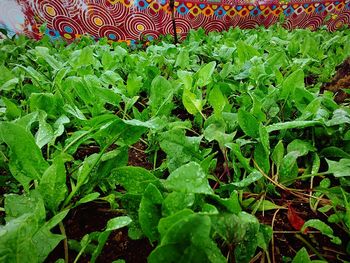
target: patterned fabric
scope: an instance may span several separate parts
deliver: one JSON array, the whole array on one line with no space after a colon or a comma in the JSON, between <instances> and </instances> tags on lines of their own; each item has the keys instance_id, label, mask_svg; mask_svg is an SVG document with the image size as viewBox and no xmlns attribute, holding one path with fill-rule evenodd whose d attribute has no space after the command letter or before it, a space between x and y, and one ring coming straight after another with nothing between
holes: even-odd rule
<instances>
[{"instance_id":1,"label":"patterned fabric","mask_svg":"<svg viewBox=\"0 0 350 263\"><path fill-rule=\"evenodd\" d=\"M47 24L46 34L55 39L62 37L69 41L79 37L83 34L89 34L96 38L106 37L112 41L133 41L143 39L153 40L161 34L173 33L173 29L169 4L169 0L0 0L0 28L4 28L13 34L24 33L29 36L37 39L41 37L39 29L43 22ZM202 27L208 32L225 30L230 27L253 28L261 25L267 27L277 22L283 14L285 18L284 26L289 29L296 28L305 28L316 29L324 25L331 31L337 30L345 25L350 26L350 0L329 1L315 0L308 1L302 0L293 0L286 2L275 0L176 0L175 9L176 33L183 37L191 29Z\"/></svg>"}]
</instances>

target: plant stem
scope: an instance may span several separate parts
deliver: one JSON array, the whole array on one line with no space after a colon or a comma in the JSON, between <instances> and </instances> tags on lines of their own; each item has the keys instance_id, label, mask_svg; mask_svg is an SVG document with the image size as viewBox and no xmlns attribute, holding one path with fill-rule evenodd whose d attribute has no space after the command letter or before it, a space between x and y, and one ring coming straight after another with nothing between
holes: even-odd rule
<instances>
[{"instance_id":1,"label":"plant stem","mask_svg":"<svg viewBox=\"0 0 350 263\"><path fill-rule=\"evenodd\" d=\"M306 245L309 249L315 253L315 255L319 257L319 259L326 261L326 260L312 245L305 239L299 234L296 234L295 237L297 238Z\"/></svg>"},{"instance_id":2,"label":"plant stem","mask_svg":"<svg viewBox=\"0 0 350 263\"><path fill-rule=\"evenodd\" d=\"M65 237L63 241L64 247L64 253L65 263L68 263L69 261L69 256L68 243L66 234L64 225L63 225L62 221L60 222L59 223L59 228L62 234Z\"/></svg>"}]
</instances>

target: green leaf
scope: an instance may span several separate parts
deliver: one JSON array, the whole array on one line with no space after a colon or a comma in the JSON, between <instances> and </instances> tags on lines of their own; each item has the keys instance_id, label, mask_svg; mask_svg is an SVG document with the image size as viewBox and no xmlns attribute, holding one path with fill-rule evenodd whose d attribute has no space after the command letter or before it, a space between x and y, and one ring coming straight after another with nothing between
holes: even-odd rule
<instances>
[{"instance_id":1,"label":"green leaf","mask_svg":"<svg viewBox=\"0 0 350 263\"><path fill-rule=\"evenodd\" d=\"M0 73L1 71L0 80L0 90L5 90L5 91L13 89L19 81L19 79L15 77L11 71L5 66L4 65L0 65Z\"/></svg>"},{"instance_id":2,"label":"green leaf","mask_svg":"<svg viewBox=\"0 0 350 263\"><path fill-rule=\"evenodd\" d=\"M304 81L304 75L303 70L299 69L290 74L283 82L282 84L280 98L283 99L287 99L291 93L292 94L293 94L295 89L298 88L302 88L302 90L305 86Z\"/></svg>"},{"instance_id":3,"label":"green leaf","mask_svg":"<svg viewBox=\"0 0 350 263\"><path fill-rule=\"evenodd\" d=\"M270 150L269 135L265 126L261 123L260 122L259 129L259 138L261 143L263 147L263 148L268 156L270 155Z\"/></svg>"},{"instance_id":4,"label":"green leaf","mask_svg":"<svg viewBox=\"0 0 350 263\"><path fill-rule=\"evenodd\" d=\"M271 158L276 165L278 167L279 167L282 161L284 154L284 146L282 141L279 141L275 147L271 155Z\"/></svg>"},{"instance_id":5,"label":"green leaf","mask_svg":"<svg viewBox=\"0 0 350 263\"><path fill-rule=\"evenodd\" d=\"M190 208L194 203L195 199L195 194L191 193L179 192L172 192L167 195L162 204L162 210L164 214L170 215L182 210L186 208Z\"/></svg>"},{"instance_id":6,"label":"green leaf","mask_svg":"<svg viewBox=\"0 0 350 263\"><path fill-rule=\"evenodd\" d=\"M171 102L173 97L174 91L174 90L171 84L168 80L161 76L156 76L158 77L154 78L151 84L150 95L149 100L149 104L151 108L152 114L153 116L162 115L169 115L172 108L172 106Z\"/></svg>"},{"instance_id":7,"label":"green leaf","mask_svg":"<svg viewBox=\"0 0 350 263\"><path fill-rule=\"evenodd\" d=\"M258 138L259 136L259 124L256 118L250 113L241 108L238 111L238 123L241 128L245 134L249 136L254 138Z\"/></svg>"},{"instance_id":8,"label":"green leaf","mask_svg":"<svg viewBox=\"0 0 350 263\"><path fill-rule=\"evenodd\" d=\"M43 222L46 216L45 210L44 201L42 197L38 192L39 191L34 190L28 194L22 195L12 194L6 195L5 202L6 223L25 214L35 213L37 218L38 222Z\"/></svg>"},{"instance_id":9,"label":"green leaf","mask_svg":"<svg viewBox=\"0 0 350 263\"><path fill-rule=\"evenodd\" d=\"M242 205L242 206L246 208L248 208L248 206L251 210L262 211L274 210L284 208L281 206L279 206L275 204L268 200L257 200L254 198L250 198L243 200Z\"/></svg>"},{"instance_id":10,"label":"green leaf","mask_svg":"<svg viewBox=\"0 0 350 263\"><path fill-rule=\"evenodd\" d=\"M126 88L128 93L130 97L137 95L143 85L142 81L142 77L137 75L138 74L132 73L128 75L127 83Z\"/></svg>"},{"instance_id":11,"label":"green leaf","mask_svg":"<svg viewBox=\"0 0 350 263\"><path fill-rule=\"evenodd\" d=\"M289 143L287 147L287 152L290 152L294 151L299 152L299 156L304 156L308 154L309 152L313 152L316 151L316 148L310 143L306 141L298 139L296 139Z\"/></svg>"},{"instance_id":12,"label":"green leaf","mask_svg":"<svg viewBox=\"0 0 350 263\"><path fill-rule=\"evenodd\" d=\"M298 151L294 151L290 152L286 155L284 157L279 168L279 181L283 183L285 181L290 181L290 183L289 184L293 182L293 180L291 180L296 178L298 174L298 169L296 161L300 154Z\"/></svg>"},{"instance_id":13,"label":"green leaf","mask_svg":"<svg viewBox=\"0 0 350 263\"><path fill-rule=\"evenodd\" d=\"M256 237L258 234L260 225L258 220L253 216L249 214L241 211L238 215L238 219L240 223L239 226L237 238L236 243L237 241L237 245L235 248L234 253L236 262L249 262L254 255L258 245L258 240Z\"/></svg>"},{"instance_id":14,"label":"green leaf","mask_svg":"<svg viewBox=\"0 0 350 263\"><path fill-rule=\"evenodd\" d=\"M161 187L161 185L158 178L157 178L151 173L147 170L143 168L139 167L127 166L129 167L122 167L114 169L110 174L109 179L113 182L120 185L129 193L139 194L143 194L150 183L158 187Z\"/></svg>"},{"instance_id":15,"label":"green leaf","mask_svg":"<svg viewBox=\"0 0 350 263\"><path fill-rule=\"evenodd\" d=\"M164 182L165 187L173 191L177 191L190 193L213 194L213 191L209 185L208 180L206 175L198 163L192 162L184 165L172 172Z\"/></svg>"},{"instance_id":16,"label":"green leaf","mask_svg":"<svg viewBox=\"0 0 350 263\"><path fill-rule=\"evenodd\" d=\"M312 261L310 259L306 249L304 247L302 248L298 251L293 259L292 263L311 263Z\"/></svg>"},{"instance_id":17,"label":"green leaf","mask_svg":"<svg viewBox=\"0 0 350 263\"><path fill-rule=\"evenodd\" d=\"M100 193L96 192L92 192L94 193L91 193L85 196L79 200L76 204L77 205L90 202L96 200L100 195Z\"/></svg>"},{"instance_id":18,"label":"green leaf","mask_svg":"<svg viewBox=\"0 0 350 263\"><path fill-rule=\"evenodd\" d=\"M332 239L331 240L332 243L339 245L342 243L340 238L336 236L334 236L333 231L333 229L319 219L311 219L307 221L306 221L300 231L303 232L304 232L307 227L311 227L321 231L322 234L327 236Z\"/></svg>"},{"instance_id":19,"label":"green leaf","mask_svg":"<svg viewBox=\"0 0 350 263\"><path fill-rule=\"evenodd\" d=\"M139 216L139 220L143 233L149 238L150 242L153 242L159 239L159 235L157 227L159 221L162 217L162 211L161 206L163 201L163 197L161 193L155 185L149 184L145 190L141 200L139 210L138 209Z\"/></svg>"},{"instance_id":20,"label":"green leaf","mask_svg":"<svg viewBox=\"0 0 350 263\"><path fill-rule=\"evenodd\" d=\"M205 138L210 142L214 140L216 140L219 144L220 148L223 149L227 143L228 143L232 142L236 132L234 132L230 134L226 134L225 131L225 127L220 127L216 126L221 124L216 123L214 124L211 124L205 129L204 134Z\"/></svg>"},{"instance_id":21,"label":"green leaf","mask_svg":"<svg viewBox=\"0 0 350 263\"><path fill-rule=\"evenodd\" d=\"M10 100L5 97L2 97L2 100L6 107L6 111L5 113L6 117L8 120L12 120L17 118L21 116L21 110L17 107L15 103L14 103Z\"/></svg>"},{"instance_id":22,"label":"green leaf","mask_svg":"<svg viewBox=\"0 0 350 263\"><path fill-rule=\"evenodd\" d=\"M26 258L26 262L31 263L37 263L39 260L39 254L33 241L32 238L39 228L39 224L38 220L34 214L23 214L23 215L10 221L4 226L0 228L0 257L1 261L6 262L13 262L20 263L22 258Z\"/></svg>"},{"instance_id":23,"label":"green leaf","mask_svg":"<svg viewBox=\"0 0 350 263\"><path fill-rule=\"evenodd\" d=\"M193 93L189 90L188 89L184 89L182 97L182 102L185 108L190 114L194 115L198 113L201 113L204 103L202 99L202 95L198 93L198 95L197 95Z\"/></svg>"},{"instance_id":24,"label":"green leaf","mask_svg":"<svg viewBox=\"0 0 350 263\"><path fill-rule=\"evenodd\" d=\"M47 114L44 112L40 111L38 117L39 124L39 128L36 134L35 135L36 144L41 148L50 142L54 139L54 132L51 126L46 122Z\"/></svg>"},{"instance_id":25,"label":"green leaf","mask_svg":"<svg viewBox=\"0 0 350 263\"><path fill-rule=\"evenodd\" d=\"M232 187L241 189L246 187L255 182L261 179L263 176L259 171L255 170L253 170L248 176L238 182L234 182L223 186L223 188L229 187L231 189Z\"/></svg>"},{"instance_id":26,"label":"green leaf","mask_svg":"<svg viewBox=\"0 0 350 263\"><path fill-rule=\"evenodd\" d=\"M300 128L298 129L309 127L321 125L322 123L318 121L287 121L289 122L278 123L272 124L266 127L269 133L275 131L289 129Z\"/></svg>"},{"instance_id":27,"label":"green leaf","mask_svg":"<svg viewBox=\"0 0 350 263\"><path fill-rule=\"evenodd\" d=\"M72 53L71 56L73 66L76 68L84 66L84 67L88 66L93 65L95 61L93 55L93 49L89 46L87 46L82 49L83 50L78 50Z\"/></svg>"},{"instance_id":28,"label":"green leaf","mask_svg":"<svg viewBox=\"0 0 350 263\"><path fill-rule=\"evenodd\" d=\"M129 225L132 221L130 217L126 216L121 216L114 218L110 219L107 223L106 231L111 231L119 229Z\"/></svg>"},{"instance_id":29,"label":"green leaf","mask_svg":"<svg viewBox=\"0 0 350 263\"><path fill-rule=\"evenodd\" d=\"M216 114L221 114L226 104L226 99L224 95L223 95L219 86L220 85L215 85L213 89L210 91L208 100L211 106L213 107L215 115Z\"/></svg>"},{"instance_id":30,"label":"green leaf","mask_svg":"<svg viewBox=\"0 0 350 263\"><path fill-rule=\"evenodd\" d=\"M189 51L186 49L181 49L176 59L175 66L176 67L180 67L182 69L186 69L189 65Z\"/></svg>"},{"instance_id":31,"label":"green leaf","mask_svg":"<svg viewBox=\"0 0 350 263\"><path fill-rule=\"evenodd\" d=\"M38 189L46 203L46 207L53 211L57 211L60 204L65 198L66 194L68 190L66 184L66 171L64 163L62 156L59 156L54 159L52 164L44 173L41 179L39 184Z\"/></svg>"},{"instance_id":32,"label":"green leaf","mask_svg":"<svg viewBox=\"0 0 350 263\"><path fill-rule=\"evenodd\" d=\"M216 62L214 61L212 61L202 67L196 74L197 77L196 86L202 87L208 85L211 81L212 76L216 66Z\"/></svg>"},{"instance_id":33,"label":"green leaf","mask_svg":"<svg viewBox=\"0 0 350 263\"><path fill-rule=\"evenodd\" d=\"M185 215L179 220L169 227L167 231L162 238L160 245L154 250L152 252L148 259L149 263L158 262L209 262L222 263L227 261L210 237L211 222L210 217L196 214L191 214L186 216Z\"/></svg>"},{"instance_id":34,"label":"green leaf","mask_svg":"<svg viewBox=\"0 0 350 263\"><path fill-rule=\"evenodd\" d=\"M175 129L161 134L160 142L160 146L163 151L167 154L167 158L168 162L167 164L170 172L174 170L182 165L191 161L196 161L200 162L203 158L201 153L199 147L202 137L189 137L185 136L184 131L179 129Z\"/></svg>"},{"instance_id":35,"label":"green leaf","mask_svg":"<svg viewBox=\"0 0 350 263\"><path fill-rule=\"evenodd\" d=\"M50 54L50 49L46 47L36 46L35 49L37 56L42 57L54 70L58 70L63 67L63 64L60 62L55 58L51 55Z\"/></svg>"},{"instance_id":36,"label":"green leaf","mask_svg":"<svg viewBox=\"0 0 350 263\"><path fill-rule=\"evenodd\" d=\"M22 184L26 191L30 190L29 189L29 182L34 179L40 179L45 171L48 167L47 163L42 156L41 151L35 143L33 136L21 126L14 123L10 123L2 122L0 125L0 136L1 140L5 142L11 150L10 155L10 170L13 176Z\"/></svg>"},{"instance_id":37,"label":"green leaf","mask_svg":"<svg viewBox=\"0 0 350 263\"><path fill-rule=\"evenodd\" d=\"M340 159L338 162L326 159L328 166L329 167L327 172L330 173L331 173L336 177L341 177L350 176L350 172L349 174L350 168L350 159L347 159L343 158L345 159Z\"/></svg>"}]
</instances>

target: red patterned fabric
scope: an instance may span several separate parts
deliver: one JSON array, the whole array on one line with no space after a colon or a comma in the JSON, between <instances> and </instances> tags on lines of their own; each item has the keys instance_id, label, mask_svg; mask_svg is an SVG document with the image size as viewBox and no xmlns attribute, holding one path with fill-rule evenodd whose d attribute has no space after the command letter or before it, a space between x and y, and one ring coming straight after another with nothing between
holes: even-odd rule
<instances>
[{"instance_id":1,"label":"red patterned fabric","mask_svg":"<svg viewBox=\"0 0 350 263\"><path fill-rule=\"evenodd\" d=\"M173 33L173 29L169 4L169 0L1 0L0 5L0 26L14 33L24 33L30 37L41 38L39 28L43 23L47 23L46 34L55 39L61 37L68 40L78 38L83 34L89 34L96 38L106 37L113 41L133 41L145 38L149 40L156 38L161 34ZM230 27L252 28L262 25L267 27L277 22L281 15L285 16L284 26L289 29L296 28L306 28L315 29L325 25L329 30L333 31L350 24L350 0L330 1L316 1L294 0L285 3L274 0L257 1L253 0L202 0L177 0L175 4L175 17L177 34L184 37L190 29L204 28L207 32L224 30Z\"/></svg>"}]
</instances>

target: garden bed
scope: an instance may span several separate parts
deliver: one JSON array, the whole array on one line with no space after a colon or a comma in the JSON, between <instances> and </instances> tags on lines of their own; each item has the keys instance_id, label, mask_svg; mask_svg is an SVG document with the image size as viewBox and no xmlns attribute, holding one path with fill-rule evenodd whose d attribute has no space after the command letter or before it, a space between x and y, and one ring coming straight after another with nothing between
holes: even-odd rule
<instances>
[{"instance_id":1,"label":"garden bed","mask_svg":"<svg viewBox=\"0 0 350 263\"><path fill-rule=\"evenodd\" d=\"M177 45L159 40L142 49L119 43L110 43L105 39L95 42L87 37L72 43L52 42L46 37L36 42L24 37L2 40L0 44L0 93L0 220L0 258L8 262L16 262L16 258L26 258L35 262L220 262L310 262L315 259L330 262L344 262L349 258L350 204L350 111L348 107L350 31L346 29L335 32L302 30L288 31L279 26L253 30L230 29L226 32L205 34L203 30L192 31L182 43Z\"/></svg>"}]
</instances>

